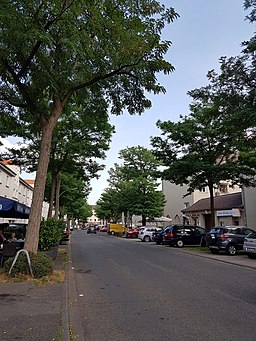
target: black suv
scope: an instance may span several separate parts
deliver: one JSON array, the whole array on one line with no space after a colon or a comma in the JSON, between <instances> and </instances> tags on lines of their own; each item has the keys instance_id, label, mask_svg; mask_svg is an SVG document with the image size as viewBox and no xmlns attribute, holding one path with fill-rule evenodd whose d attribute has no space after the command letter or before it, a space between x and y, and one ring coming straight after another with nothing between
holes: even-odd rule
<instances>
[{"instance_id":1,"label":"black suv","mask_svg":"<svg viewBox=\"0 0 256 341\"><path fill-rule=\"evenodd\" d=\"M96 234L97 232L97 231L96 227L92 226L89 226L87 229L87 234L93 233Z\"/></svg>"},{"instance_id":2,"label":"black suv","mask_svg":"<svg viewBox=\"0 0 256 341\"><path fill-rule=\"evenodd\" d=\"M163 235L163 239L162 243L165 244L171 245L175 245L178 247L182 247L185 245L199 245L204 246L203 244L204 242L204 238L206 234L206 229L200 226L192 225L185 225L175 224L177 225L172 225L165 228Z\"/></svg>"},{"instance_id":3,"label":"black suv","mask_svg":"<svg viewBox=\"0 0 256 341\"><path fill-rule=\"evenodd\" d=\"M205 237L207 246L211 252L215 254L221 251L225 251L229 255L236 255L238 250L242 250L245 237L252 232L256 232L251 229L245 227L237 226L227 226L225 227L214 227L207 233Z\"/></svg>"}]
</instances>

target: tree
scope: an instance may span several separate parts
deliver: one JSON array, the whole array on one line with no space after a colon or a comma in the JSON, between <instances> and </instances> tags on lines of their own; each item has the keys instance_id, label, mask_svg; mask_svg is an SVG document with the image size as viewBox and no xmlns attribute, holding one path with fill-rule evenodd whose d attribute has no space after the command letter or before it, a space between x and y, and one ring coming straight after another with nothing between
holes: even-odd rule
<instances>
[{"instance_id":1,"label":"tree","mask_svg":"<svg viewBox=\"0 0 256 341\"><path fill-rule=\"evenodd\" d=\"M115 164L113 168L109 171L110 175L109 181L110 185L117 189L120 194L120 201L119 205L122 207L122 211L126 213L128 212L131 214L142 215L142 224L146 225L147 218L151 218L162 215L163 208L165 200L163 193L156 190L158 186L157 181L158 167L160 166L160 162L156 159L150 151L143 147L138 146L124 149L119 152L119 158L123 159L123 164L121 165Z\"/></svg>"},{"instance_id":2,"label":"tree","mask_svg":"<svg viewBox=\"0 0 256 341\"><path fill-rule=\"evenodd\" d=\"M28 0L18 1L3 0L0 32L1 44L0 66L1 102L0 106L1 114L0 131L8 135L22 136L40 128L40 149L37 167L34 192L25 244L27 250L36 253L37 249L42 206L53 131L66 108L75 104L81 108L93 97L105 100L113 114L119 114L126 108L130 114L141 113L150 106L150 102L145 96L145 91L157 93L165 91L156 79L156 72L170 73L174 67L163 58L170 45L170 41L161 41L161 33L165 25L176 18L177 14L172 8L168 9L157 1L153 0L129 1L91 1L57 0L32 2Z\"/></svg>"},{"instance_id":3,"label":"tree","mask_svg":"<svg viewBox=\"0 0 256 341\"><path fill-rule=\"evenodd\" d=\"M256 122L255 107L255 68L253 64L248 64L248 58L242 57L221 58L220 75L213 71L208 72L209 85L189 92L189 94L194 100L190 107L191 113L187 116L181 116L179 122L158 122L157 126L162 130L163 137L156 137L152 138L154 153L164 164L167 168L162 172L162 177L178 185L188 184L188 194L203 186L209 186L211 209L211 225L214 226L214 203L213 192L214 186L222 180L230 180L233 184L246 185L255 185L256 167L246 161L244 155L251 150L255 150L255 126Z\"/></svg>"},{"instance_id":4,"label":"tree","mask_svg":"<svg viewBox=\"0 0 256 341\"><path fill-rule=\"evenodd\" d=\"M107 221L118 222L121 218L122 210L119 205L121 198L120 192L113 188L107 188L102 194L100 198L97 202L96 209L96 214L98 218L103 219Z\"/></svg>"}]
</instances>

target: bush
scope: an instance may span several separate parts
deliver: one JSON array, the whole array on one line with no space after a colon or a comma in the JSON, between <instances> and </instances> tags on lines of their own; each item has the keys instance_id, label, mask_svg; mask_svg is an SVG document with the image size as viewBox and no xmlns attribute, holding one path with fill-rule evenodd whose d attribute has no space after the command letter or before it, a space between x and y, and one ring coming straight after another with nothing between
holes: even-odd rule
<instances>
[{"instance_id":1,"label":"bush","mask_svg":"<svg viewBox=\"0 0 256 341\"><path fill-rule=\"evenodd\" d=\"M65 229L65 222L62 220L58 220L54 218L50 218L47 220L43 220L41 223L39 235L39 242L38 247L40 251L45 251L49 250L50 247L59 243L62 238L64 229Z\"/></svg>"},{"instance_id":2,"label":"bush","mask_svg":"<svg viewBox=\"0 0 256 341\"><path fill-rule=\"evenodd\" d=\"M34 277L36 278L40 278L44 276L48 275L53 272L53 261L47 256L40 252L36 254L30 254L31 265ZM10 275L11 276L16 276L20 274L29 274L30 276L30 271L27 259L25 254L20 254L14 266ZM11 259L6 260L4 264L4 270L7 274L8 273L11 267L14 258L9 258Z\"/></svg>"}]
</instances>

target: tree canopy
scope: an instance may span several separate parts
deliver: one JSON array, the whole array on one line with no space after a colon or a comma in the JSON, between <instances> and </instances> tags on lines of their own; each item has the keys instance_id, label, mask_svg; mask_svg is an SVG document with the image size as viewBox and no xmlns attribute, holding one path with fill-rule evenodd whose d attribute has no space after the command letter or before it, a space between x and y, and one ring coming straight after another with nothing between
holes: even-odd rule
<instances>
[{"instance_id":1,"label":"tree canopy","mask_svg":"<svg viewBox=\"0 0 256 341\"><path fill-rule=\"evenodd\" d=\"M122 165L115 164L113 168L110 169L109 174L110 174L109 181L110 185L119 193L119 206L125 214L136 215L142 215L142 224L146 225L147 218L154 218L162 215L163 208L165 200L162 192L157 190L158 185L157 180L158 169L160 163L147 148L140 146L123 149L119 153L119 158L123 160Z\"/></svg>"},{"instance_id":2,"label":"tree canopy","mask_svg":"<svg viewBox=\"0 0 256 341\"><path fill-rule=\"evenodd\" d=\"M212 70L208 73L209 85L188 92L193 100L190 106L190 114L186 116L181 116L179 122L158 122L157 126L162 130L162 137L153 137L152 142L154 153L164 164L166 168L162 173L163 178L179 185L188 184L188 194L203 186L208 186L210 191L211 211L211 222L214 226L214 211L213 188L222 180L230 180L232 184L247 185L255 185L256 164L248 161L248 154L255 153L256 142L255 135L256 117L255 112L255 64L246 56L240 56L220 59L220 74Z\"/></svg>"},{"instance_id":3,"label":"tree canopy","mask_svg":"<svg viewBox=\"0 0 256 341\"><path fill-rule=\"evenodd\" d=\"M0 66L1 101L0 105L1 115L0 131L2 135L29 136L30 132L39 131L40 147L34 191L25 246L28 251L37 252L37 248L42 206L52 139L53 130L67 107L75 105L82 109L93 97L105 102L111 113L119 115L125 109L131 114L140 114L152 105L146 96L146 92L164 92L164 88L158 82L156 76L158 72L170 73L174 67L163 58L170 46L170 41L161 41L161 33L164 27L178 16L173 8L168 8L156 0L124 1L79 1L69 0L33 1L27 0L19 1L3 0L1 6L1 24L0 35L1 43ZM87 115L93 115L92 111Z\"/></svg>"}]
</instances>

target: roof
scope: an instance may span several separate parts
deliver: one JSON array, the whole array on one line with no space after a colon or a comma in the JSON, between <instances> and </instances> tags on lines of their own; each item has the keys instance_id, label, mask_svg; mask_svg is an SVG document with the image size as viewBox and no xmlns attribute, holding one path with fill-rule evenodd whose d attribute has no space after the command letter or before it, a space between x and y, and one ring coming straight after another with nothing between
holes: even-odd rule
<instances>
[{"instance_id":1,"label":"roof","mask_svg":"<svg viewBox=\"0 0 256 341\"><path fill-rule=\"evenodd\" d=\"M227 210L235 208L240 208L242 204L242 194L243 193L240 192L236 193L231 193L233 194L215 196L214 198L214 202L215 210ZM210 210L210 198L205 198L198 201L194 204L187 208L181 211L184 213L206 211Z\"/></svg>"}]
</instances>

